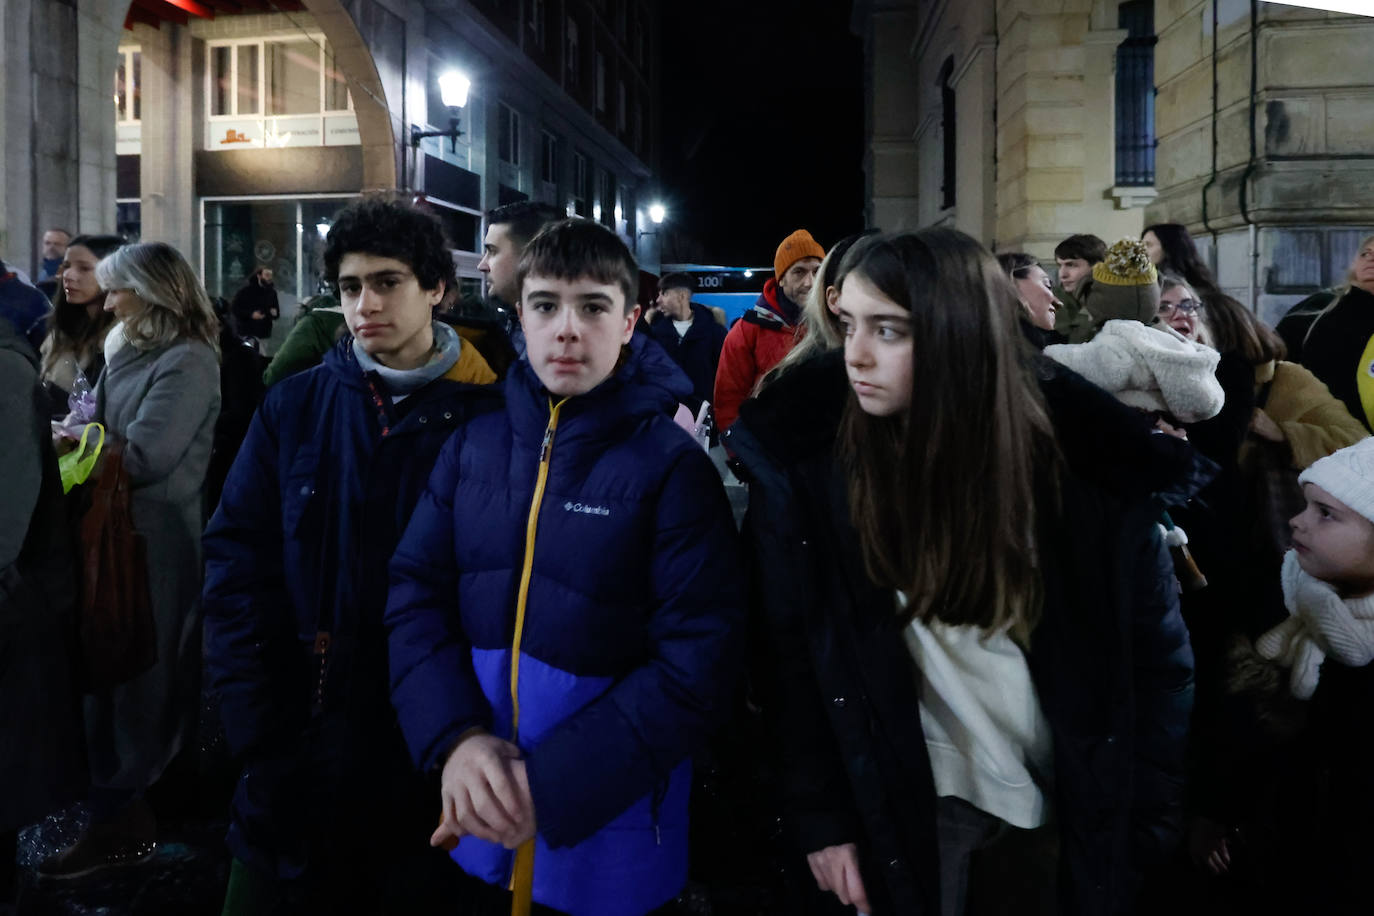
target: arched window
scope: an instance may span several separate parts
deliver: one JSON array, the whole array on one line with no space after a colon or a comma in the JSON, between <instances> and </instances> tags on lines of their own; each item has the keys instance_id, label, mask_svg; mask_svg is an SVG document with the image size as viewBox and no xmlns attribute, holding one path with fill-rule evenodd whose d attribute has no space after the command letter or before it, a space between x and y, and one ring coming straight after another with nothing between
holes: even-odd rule
<instances>
[{"instance_id":1,"label":"arched window","mask_svg":"<svg viewBox=\"0 0 1374 916\"><path fill-rule=\"evenodd\" d=\"M1116 185L1121 186L1152 186L1155 178L1155 146L1153 62L1156 39L1153 22L1153 0L1129 0L1118 5L1119 28L1126 30L1129 37L1116 49L1116 113L1115 136Z\"/></svg>"},{"instance_id":2,"label":"arched window","mask_svg":"<svg viewBox=\"0 0 1374 916\"><path fill-rule=\"evenodd\" d=\"M952 55L942 65L939 75L939 84L941 101L942 131L942 164L941 209L948 209L955 206L956 198L956 110L955 93L951 84L954 62Z\"/></svg>"}]
</instances>

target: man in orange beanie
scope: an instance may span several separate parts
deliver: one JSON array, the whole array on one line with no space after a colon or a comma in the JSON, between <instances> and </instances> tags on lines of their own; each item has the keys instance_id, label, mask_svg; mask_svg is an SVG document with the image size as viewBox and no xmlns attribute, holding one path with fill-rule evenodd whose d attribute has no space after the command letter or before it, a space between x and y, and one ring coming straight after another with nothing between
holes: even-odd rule
<instances>
[{"instance_id":1,"label":"man in orange beanie","mask_svg":"<svg viewBox=\"0 0 1374 916\"><path fill-rule=\"evenodd\" d=\"M758 380L781 361L797 340L804 301L811 290L825 250L805 229L799 229L784 239L777 249L774 260L775 277L769 279L755 304L728 332L721 352L714 387L716 427L723 432L735 421L741 403L751 395Z\"/></svg>"}]
</instances>

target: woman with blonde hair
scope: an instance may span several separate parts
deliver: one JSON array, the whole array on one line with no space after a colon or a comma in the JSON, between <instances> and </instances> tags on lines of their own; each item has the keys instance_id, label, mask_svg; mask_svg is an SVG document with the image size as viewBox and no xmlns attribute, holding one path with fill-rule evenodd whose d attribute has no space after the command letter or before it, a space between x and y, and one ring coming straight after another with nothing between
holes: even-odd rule
<instances>
[{"instance_id":1,"label":"woman with blonde hair","mask_svg":"<svg viewBox=\"0 0 1374 916\"><path fill-rule=\"evenodd\" d=\"M844 350L809 359L745 404L727 439L751 474L747 536L761 633L751 682L767 723L783 822L819 891L868 914L962 914L969 889L970 861L982 859L994 875L1011 861L1029 880L1017 890L1016 912L1116 913L1130 911L1144 872L1167 857L1176 834L1183 748L1191 697L1191 660L1149 491L1123 489L1118 468L1106 464L1095 431L1063 430L1083 419L1082 403L1061 401L1063 379L1039 366L1019 330L1017 293L992 256L962 232L931 229L863 238L843 258L835 283Z\"/></svg>"},{"instance_id":2,"label":"woman with blonde hair","mask_svg":"<svg viewBox=\"0 0 1374 916\"><path fill-rule=\"evenodd\" d=\"M838 241L825 256L817 272L817 278L803 305L800 338L780 363L761 378L755 390L755 394L793 368L816 354L837 349L843 346L843 333L835 309L838 293L835 284L842 260L851 247L860 239L878 233L877 229L869 229Z\"/></svg>"},{"instance_id":3,"label":"woman with blonde hair","mask_svg":"<svg viewBox=\"0 0 1374 916\"><path fill-rule=\"evenodd\" d=\"M1313 315L1310 304L1317 296L1298 304L1279 324L1278 329L1288 346L1290 358L1300 363L1327 385L1333 395L1345 403L1351 414L1374 433L1374 238L1374 233L1361 239L1347 276L1347 285L1325 294L1330 300Z\"/></svg>"},{"instance_id":4,"label":"woman with blonde hair","mask_svg":"<svg viewBox=\"0 0 1374 916\"><path fill-rule=\"evenodd\" d=\"M143 860L155 849L156 824L144 796L181 748L197 713L200 634L202 491L220 399L217 323L207 294L186 260L171 246L157 242L125 246L100 262L95 273L116 323L105 342L106 367L96 387L97 419L123 448L123 463L129 479L134 526L147 542L149 588L157 639L157 660L153 667L128 682L87 697L85 713L91 775L91 823L73 845L43 861L38 871L47 879L64 880Z\"/></svg>"}]
</instances>

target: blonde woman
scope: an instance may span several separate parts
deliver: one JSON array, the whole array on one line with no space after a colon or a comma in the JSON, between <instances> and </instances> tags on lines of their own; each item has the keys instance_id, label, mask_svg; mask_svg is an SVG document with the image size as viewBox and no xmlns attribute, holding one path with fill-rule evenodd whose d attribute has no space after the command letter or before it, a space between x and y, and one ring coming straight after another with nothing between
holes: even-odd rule
<instances>
[{"instance_id":1,"label":"blonde woman","mask_svg":"<svg viewBox=\"0 0 1374 916\"><path fill-rule=\"evenodd\" d=\"M844 256L856 241L879 230L871 229L845 238L833 246L818 268L816 280L804 303L801 324L804 329L799 340L777 366L763 377L755 389L756 393L793 368L817 354L842 348L844 337L835 308L838 297L836 282Z\"/></svg>"},{"instance_id":2,"label":"blonde woman","mask_svg":"<svg viewBox=\"0 0 1374 916\"><path fill-rule=\"evenodd\" d=\"M97 416L113 439L121 442L132 491L133 522L146 540L150 589L157 636L157 661L152 668L127 683L88 697L85 710L91 781L91 824L73 845L42 862L39 873L51 880L69 879L143 860L155 850L156 824L144 795L179 751L197 707L201 571L202 490L220 398L217 323L209 299L191 267L175 249L161 242L124 246L100 262L95 274L116 322L105 342L106 367L96 388Z\"/></svg>"},{"instance_id":3,"label":"blonde woman","mask_svg":"<svg viewBox=\"0 0 1374 916\"><path fill-rule=\"evenodd\" d=\"M1325 384L1370 431L1374 433L1374 235L1368 235L1358 246L1347 277L1347 285L1328 294L1328 302L1314 317L1306 306L1315 296L1296 307L1279 323L1278 330L1288 345L1291 360L1300 362Z\"/></svg>"}]
</instances>

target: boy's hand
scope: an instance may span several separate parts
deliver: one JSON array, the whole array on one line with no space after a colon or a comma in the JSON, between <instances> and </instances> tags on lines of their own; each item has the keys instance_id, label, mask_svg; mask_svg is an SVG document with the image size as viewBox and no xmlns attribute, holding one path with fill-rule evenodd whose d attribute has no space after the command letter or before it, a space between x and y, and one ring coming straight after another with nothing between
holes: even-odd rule
<instances>
[{"instance_id":1,"label":"boy's hand","mask_svg":"<svg viewBox=\"0 0 1374 916\"><path fill-rule=\"evenodd\" d=\"M440 826L431 837L431 846L448 845L464 835L472 835L488 841L505 845L518 836L533 835L533 809L519 749L516 745L482 732L476 732L461 740L451 753L443 769L441 780L442 817ZM519 778L513 771L519 765Z\"/></svg>"}]
</instances>

